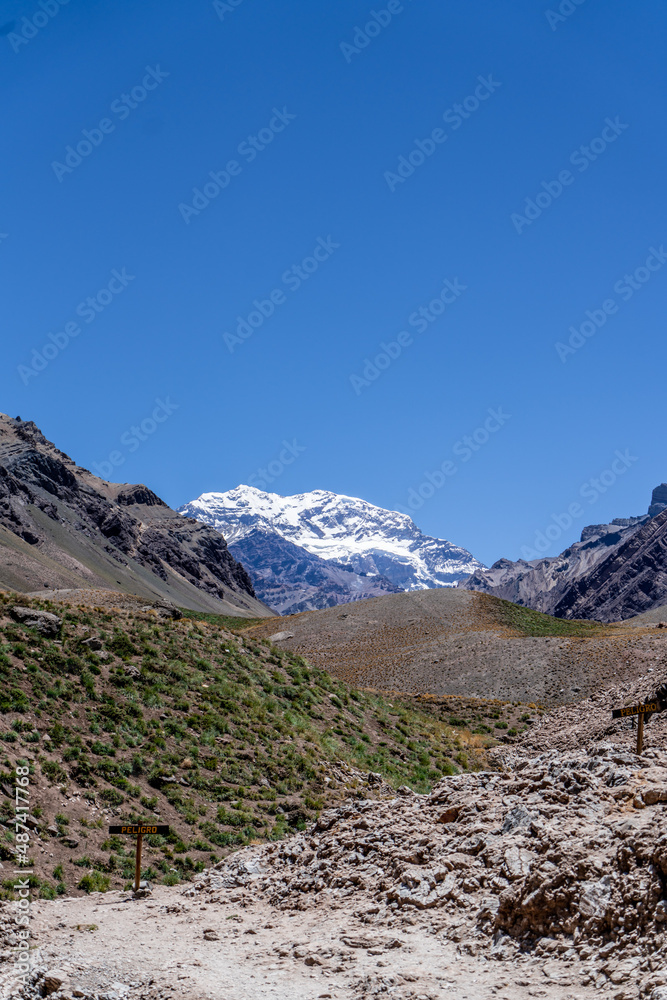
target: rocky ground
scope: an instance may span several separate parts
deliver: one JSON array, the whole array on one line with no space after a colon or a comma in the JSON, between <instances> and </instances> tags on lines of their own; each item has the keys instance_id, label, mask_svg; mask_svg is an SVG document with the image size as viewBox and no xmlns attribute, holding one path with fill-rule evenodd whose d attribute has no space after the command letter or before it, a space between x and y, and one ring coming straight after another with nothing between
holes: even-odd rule
<instances>
[{"instance_id":1,"label":"rocky ground","mask_svg":"<svg viewBox=\"0 0 667 1000\"><path fill-rule=\"evenodd\" d=\"M648 668L667 667L667 631L652 624L605 626L597 623L562 621L507 603L487 594L447 588L390 595L338 607L257 623L247 631L256 639L284 631L279 647L301 655L346 682L385 690L493 698L550 705L576 701L621 679L634 680Z\"/></svg>"},{"instance_id":2,"label":"rocky ground","mask_svg":"<svg viewBox=\"0 0 667 1000\"><path fill-rule=\"evenodd\" d=\"M246 847L206 871L187 887L156 887L151 896L134 900L128 892L33 903L34 981L22 991L11 983L14 903L4 904L5 952L4 997L32 999L52 989L54 998L151 1000L221 998L227 1000L391 997L395 1000L547 997L552 1000L600 998L665 1000L667 996L667 741L662 721L646 726L647 744L641 758L634 753L634 733L625 720L611 724L607 702L578 706L578 738L555 739L567 717L550 715L522 743L493 750L499 770L446 776L429 795L416 795L406 788L381 800L356 799L323 813L309 829L282 842ZM634 691L617 690L607 700L624 699Z\"/></svg>"}]
</instances>

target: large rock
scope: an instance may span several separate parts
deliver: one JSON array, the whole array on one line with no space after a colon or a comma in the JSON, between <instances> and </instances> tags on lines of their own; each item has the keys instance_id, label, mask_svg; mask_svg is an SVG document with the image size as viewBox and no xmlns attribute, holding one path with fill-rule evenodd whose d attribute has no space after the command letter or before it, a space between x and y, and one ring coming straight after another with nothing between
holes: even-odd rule
<instances>
[{"instance_id":1,"label":"large rock","mask_svg":"<svg viewBox=\"0 0 667 1000\"><path fill-rule=\"evenodd\" d=\"M67 983L69 979L69 974L65 971L61 969L53 969L47 971L44 975L41 985L41 990L42 996L47 997L63 988Z\"/></svg>"},{"instance_id":2,"label":"large rock","mask_svg":"<svg viewBox=\"0 0 667 1000\"><path fill-rule=\"evenodd\" d=\"M54 614L31 608L22 606L15 606L11 608L10 613L13 619L28 627L33 628L46 638L54 638L59 635L62 625L62 620Z\"/></svg>"},{"instance_id":3,"label":"large rock","mask_svg":"<svg viewBox=\"0 0 667 1000\"><path fill-rule=\"evenodd\" d=\"M649 507L648 512L649 516L654 517L667 507L667 484L663 483L653 489L651 504Z\"/></svg>"}]
</instances>

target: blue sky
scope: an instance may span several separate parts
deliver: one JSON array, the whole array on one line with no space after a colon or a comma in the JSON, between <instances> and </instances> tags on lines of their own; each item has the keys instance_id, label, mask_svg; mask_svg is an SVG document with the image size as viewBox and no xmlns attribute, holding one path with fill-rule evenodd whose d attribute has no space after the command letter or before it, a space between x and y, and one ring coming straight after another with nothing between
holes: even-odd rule
<instances>
[{"instance_id":1,"label":"blue sky","mask_svg":"<svg viewBox=\"0 0 667 1000\"><path fill-rule=\"evenodd\" d=\"M665 7L658 0L561 3L420 0L307 2L131 2L1 0L0 68L4 93L0 246L5 306L1 409L36 422L57 445L87 468L112 469L111 480L145 482L173 506L247 481L269 467L278 473L268 488L283 494L323 488L410 510L423 531L463 544L485 562L532 552L540 531L554 553L576 538L585 524L645 511L652 487L667 477L662 411L665 375L664 320L667 277L665 198Z\"/></svg>"}]
</instances>

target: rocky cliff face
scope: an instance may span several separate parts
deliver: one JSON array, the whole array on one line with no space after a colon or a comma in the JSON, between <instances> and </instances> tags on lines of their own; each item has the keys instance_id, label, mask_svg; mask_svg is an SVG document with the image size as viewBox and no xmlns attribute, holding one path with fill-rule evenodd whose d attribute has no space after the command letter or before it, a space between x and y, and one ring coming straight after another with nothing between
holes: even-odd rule
<instances>
[{"instance_id":1,"label":"rocky cliff face","mask_svg":"<svg viewBox=\"0 0 667 1000\"><path fill-rule=\"evenodd\" d=\"M285 612L323 608L362 598L403 591L454 586L481 565L468 551L445 540L424 535L408 516L376 507L362 500L319 490L286 498L243 485L226 493L207 493L178 510L223 532L233 554L247 566L260 597Z\"/></svg>"},{"instance_id":2,"label":"rocky cliff face","mask_svg":"<svg viewBox=\"0 0 667 1000\"><path fill-rule=\"evenodd\" d=\"M651 504L649 507L648 512L649 516L654 517L664 509L667 507L667 484L663 483L653 489Z\"/></svg>"},{"instance_id":3,"label":"rocky cliff face","mask_svg":"<svg viewBox=\"0 0 667 1000\"><path fill-rule=\"evenodd\" d=\"M336 564L313 554L276 534L254 529L229 546L232 554L246 566L251 567L253 581L256 592L262 600L282 615L289 615L397 592L401 591L385 577L355 573L351 568Z\"/></svg>"},{"instance_id":4,"label":"rocky cliff face","mask_svg":"<svg viewBox=\"0 0 667 1000\"><path fill-rule=\"evenodd\" d=\"M651 610L667 603L667 484L662 484L654 490L648 514L638 517L616 519L608 525L592 525L583 529L581 538L558 556L528 561L500 559L488 569L478 570L460 585L466 589L482 591L563 618L585 618L609 622L622 620Z\"/></svg>"},{"instance_id":5,"label":"rocky cliff face","mask_svg":"<svg viewBox=\"0 0 667 1000\"><path fill-rule=\"evenodd\" d=\"M231 555L221 534L176 514L146 486L108 483L92 475L51 444L34 424L0 414L0 586L23 590L101 587L151 597L161 597L194 609L246 614L265 614L269 612L256 600L248 573Z\"/></svg>"}]
</instances>

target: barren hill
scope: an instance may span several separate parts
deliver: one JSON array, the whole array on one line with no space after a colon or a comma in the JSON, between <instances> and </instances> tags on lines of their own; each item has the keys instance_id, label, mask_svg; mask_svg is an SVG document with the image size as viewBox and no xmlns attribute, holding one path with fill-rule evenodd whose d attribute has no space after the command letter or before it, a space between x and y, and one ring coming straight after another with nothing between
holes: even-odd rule
<instances>
[{"instance_id":1,"label":"barren hill","mask_svg":"<svg viewBox=\"0 0 667 1000\"><path fill-rule=\"evenodd\" d=\"M549 704L578 700L614 680L632 679L656 663L667 663L667 633L652 626L603 625L591 622L563 621L475 591L437 589L381 597L348 605L263 622L252 627L251 635L264 638L282 631L292 636L279 641L282 647L298 653L350 683L417 693L470 695Z\"/></svg>"},{"instance_id":2,"label":"barren hill","mask_svg":"<svg viewBox=\"0 0 667 1000\"><path fill-rule=\"evenodd\" d=\"M49 589L102 588L152 598L167 599L190 609L246 616L269 615L269 609L256 599L250 578L229 552L223 536L211 528L177 514L145 486L105 482L79 466L47 440L34 423L0 414L0 585L25 592Z\"/></svg>"}]
</instances>

